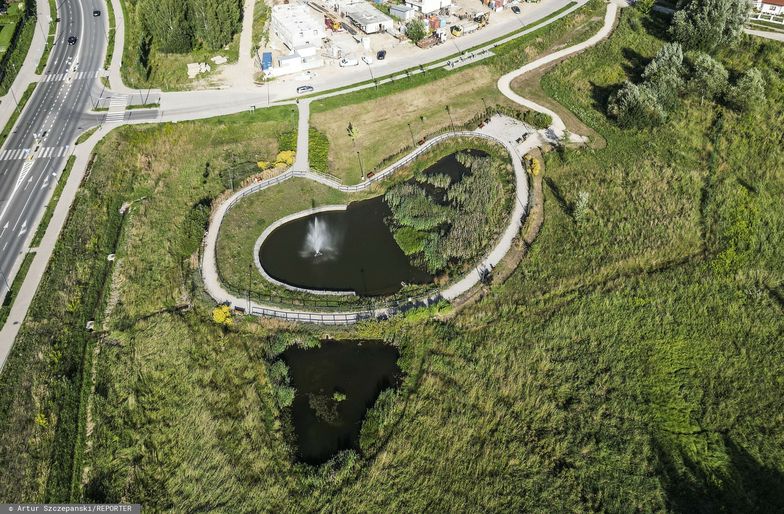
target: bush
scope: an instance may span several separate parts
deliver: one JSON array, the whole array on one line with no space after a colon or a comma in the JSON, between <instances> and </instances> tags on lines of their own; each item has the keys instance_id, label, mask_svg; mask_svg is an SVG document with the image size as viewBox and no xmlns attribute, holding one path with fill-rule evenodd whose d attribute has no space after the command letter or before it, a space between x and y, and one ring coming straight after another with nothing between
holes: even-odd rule
<instances>
[{"instance_id":1,"label":"bush","mask_svg":"<svg viewBox=\"0 0 784 514\"><path fill-rule=\"evenodd\" d=\"M328 170L329 162L328 158L329 148L329 141L324 133L314 128L309 128L309 163L311 168L318 171L325 172Z\"/></svg>"},{"instance_id":2,"label":"bush","mask_svg":"<svg viewBox=\"0 0 784 514\"><path fill-rule=\"evenodd\" d=\"M702 52L697 52L692 56L690 65L691 71L688 84L688 88L693 94L698 95L703 101L705 98L714 99L723 93L727 87L728 79L728 73L724 66L709 55Z\"/></svg>"},{"instance_id":3,"label":"bush","mask_svg":"<svg viewBox=\"0 0 784 514\"><path fill-rule=\"evenodd\" d=\"M654 93L646 86L639 86L627 81L622 88L611 95L608 104L608 114L617 120L618 124L623 127L643 127L659 125L666 119L666 112Z\"/></svg>"},{"instance_id":4,"label":"bush","mask_svg":"<svg viewBox=\"0 0 784 514\"><path fill-rule=\"evenodd\" d=\"M233 319L231 313L230 307L227 305L221 305L214 308L212 312L212 320L216 323L223 326L228 326L233 323Z\"/></svg>"},{"instance_id":5,"label":"bush","mask_svg":"<svg viewBox=\"0 0 784 514\"><path fill-rule=\"evenodd\" d=\"M727 92L726 99L729 104L735 109L742 112L750 111L760 107L765 103L765 82L760 71L755 68L751 68L742 74L736 83Z\"/></svg>"},{"instance_id":6,"label":"bush","mask_svg":"<svg viewBox=\"0 0 784 514\"><path fill-rule=\"evenodd\" d=\"M675 13L670 30L671 36L685 47L712 53L722 48L733 46L740 38L751 8L751 3L747 0L691 0L680 10Z\"/></svg>"},{"instance_id":7,"label":"bush","mask_svg":"<svg viewBox=\"0 0 784 514\"><path fill-rule=\"evenodd\" d=\"M406 35L412 42L417 43L424 38L427 34L427 30L424 21L416 19L409 21L406 27L405 31Z\"/></svg>"}]
</instances>

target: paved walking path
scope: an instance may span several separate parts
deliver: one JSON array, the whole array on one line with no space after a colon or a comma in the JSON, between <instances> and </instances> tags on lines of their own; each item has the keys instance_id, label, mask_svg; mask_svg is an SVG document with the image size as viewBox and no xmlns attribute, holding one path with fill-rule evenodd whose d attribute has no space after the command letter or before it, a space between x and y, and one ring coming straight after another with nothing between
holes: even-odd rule
<instances>
[{"instance_id":1,"label":"paved walking path","mask_svg":"<svg viewBox=\"0 0 784 514\"><path fill-rule=\"evenodd\" d=\"M48 0L38 0L36 4L37 14L35 31L26 57L8 93L0 98L0 127L4 127L12 115L23 94L31 83L39 81L41 76L35 73L37 67L44 52L48 36L49 24L51 14Z\"/></svg>"},{"instance_id":2,"label":"paved walking path","mask_svg":"<svg viewBox=\"0 0 784 514\"><path fill-rule=\"evenodd\" d=\"M608 5L604 20L604 24L598 32L588 40L555 52L536 60L500 77L497 84L501 93L508 98L518 104L532 110L549 115L553 122L544 136L551 142L557 142L562 138L566 130L565 124L558 114L551 110L519 95L512 90L511 85L513 80L529 72L570 55L577 53L596 44L609 36L612 31L618 8L618 4L610 2ZM584 138L572 133L571 140L577 142L583 142Z\"/></svg>"},{"instance_id":3,"label":"paved walking path","mask_svg":"<svg viewBox=\"0 0 784 514\"><path fill-rule=\"evenodd\" d=\"M440 299L453 300L478 283L485 270L490 270L504 257L521 228L528 201L528 186L527 177L518 152L527 147L518 148L515 141L524 133L529 133L529 128L516 120L503 116L496 116L481 130L451 132L439 135L372 177L356 185L348 186L340 183L330 176L308 171L299 171L295 168L277 177L253 184L238 191L217 208L211 220L206 237L201 269L206 291L219 303L227 302L232 305L246 309L249 313L297 321L330 324L352 323L364 319L385 318L399 311L419 305L427 305ZM460 280L439 292L394 308L386 307L370 310L349 310L341 312L328 313L287 309L242 298L225 290L221 284L217 269L216 250L218 236L222 222L227 212L244 197L277 185L292 178L302 178L314 181L345 192L361 191L386 178L441 142L454 137L479 137L492 140L504 146L509 153L514 168L516 200L506 228L496 244L475 267ZM537 144L532 140L527 144L528 150Z\"/></svg>"}]
</instances>

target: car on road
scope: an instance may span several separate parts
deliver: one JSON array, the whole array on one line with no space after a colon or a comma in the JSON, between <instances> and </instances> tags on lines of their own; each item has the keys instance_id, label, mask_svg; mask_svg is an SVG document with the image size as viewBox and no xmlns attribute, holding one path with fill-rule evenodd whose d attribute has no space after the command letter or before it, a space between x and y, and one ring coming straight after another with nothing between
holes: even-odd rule
<instances>
[{"instance_id":1,"label":"car on road","mask_svg":"<svg viewBox=\"0 0 784 514\"><path fill-rule=\"evenodd\" d=\"M356 66L359 64L358 60L354 59L344 58L339 61L339 66L342 67L347 67Z\"/></svg>"},{"instance_id":2,"label":"car on road","mask_svg":"<svg viewBox=\"0 0 784 514\"><path fill-rule=\"evenodd\" d=\"M373 60L372 57L364 56L363 55L362 60L363 62L368 65L372 64Z\"/></svg>"},{"instance_id":3,"label":"car on road","mask_svg":"<svg viewBox=\"0 0 784 514\"><path fill-rule=\"evenodd\" d=\"M516 6L512 6L511 9L514 14L520 14L521 11L519 7L515 5Z\"/></svg>"},{"instance_id":4,"label":"car on road","mask_svg":"<svg viewBox=\"0 0 784 514\"><path fill-rule=\"evenodd\" d=\"M99 10L94 10L93 12L93 16L95 17L99 17L101 15L101 11Z\"/></svg>"},{"instance_id":5,"label":"car on road","mask_svg":"<svg viewBox=\"0 0 784 514\"><path fill-rule=\"evenodd\" d=\"M68 41L68 45L72 46L76 44L77 40L77 37L75 36L70 36L67 41Z\"/></svg>"},{"instance_id":6,"label":"car on road","mask_svg":"<svg viewBox=\"0 0 784 514\"><path fill-rule=\"evenodd\" d=\"M377 52L376 59L380 61L380 60L384 60L386 56L386 50L381 50Z\"/></svg>"},{"instance_id":7,"label":"car on road","mask_svg":"<svg viewBox=\"0 0 784 514\"><path fill-rule=\"evenodd\" d=\"M312 92L314 91L314 87L310 85L305 85L301 86L298 86L296 90L298 94L309 93L307 92Z\"/></svg>"}]
</instances>

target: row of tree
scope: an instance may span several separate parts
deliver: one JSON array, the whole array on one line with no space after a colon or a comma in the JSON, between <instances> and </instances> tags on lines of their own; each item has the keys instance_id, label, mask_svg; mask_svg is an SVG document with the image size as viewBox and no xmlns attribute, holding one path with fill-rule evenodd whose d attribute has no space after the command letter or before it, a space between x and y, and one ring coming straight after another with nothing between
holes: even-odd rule
<instances>
[{"instance_id":1,"label":"row of tree","mask_svg":"<svg viewBox=\"0 0 784 514\"><path fill-rule=\"evenodd\" d=\"M741 37L743 27L748 17L750 6L746 0L691 0L682 5L673 17L669 32L674 41L664 45L644 70L641 83L637 84L628 81L609 98L608 111L622 126L650 126L662 123L677 106L680 98L687 93L698 96L701 101L722 99L730 106L740 111L746 111L765 102L765 82L759 70L752 68L742 73L732 83L727 69L710 55L722 48L733 47ZM684 48L688 51L684 57Z\"/></svg>"},{"instance_id":2,"label":"row of tree","mask_svg":"<svg viewBox=\"0 0 784 514\"><path fill-rule=\"evenodd\" d=\"M242 10L241 0L138 0L134 6L137 25L140 31L141 49L152 47L163 53L186 53L196 48L205 48L211 50L217 50L229 43L241 26Z\"/></svg>"}]
</instances>

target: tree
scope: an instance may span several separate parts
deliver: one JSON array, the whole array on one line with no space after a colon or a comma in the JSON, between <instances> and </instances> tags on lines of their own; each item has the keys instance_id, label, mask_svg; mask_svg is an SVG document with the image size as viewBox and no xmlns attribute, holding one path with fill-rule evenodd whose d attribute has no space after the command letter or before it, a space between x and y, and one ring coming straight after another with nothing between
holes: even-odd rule
<instances>
[{"instance_id":1,"label":"tree","mask_svg":"<svg viewBox=\"0 0 784 514\"><path fill-rule=\"evenodd\" d=\"M655 3L655 0L636 0L634 3L634 7L644 14L650 13Z\"/></svg>"},{"instance_id":2,"label":"tree","mask_svg":"<svg viewBox=\"0 0 784 514\"><path fill-rule=\"evenodd\" d=\"M740 111L750 111L762 105L765 101L765 82L760 71L755 68L751 68L740 76L735 85L729 88L726 97L729 104L734 108Z\"/></svg>"},{"instance_id":3,"label":"tree","mask_svg":"<svg viewBox=\"0 0 784 514\"><path fill-rule=\"evenodd\" d=\"M680 43L667 43L659 50L654 58L646 67L643 73L644 84L656 95L658 102L669 111L674 108L683 85L683 52Z\"/></svg>"},{"instance_id":4,"label":"tree","mask_svg":"<svg viewBox=\"0 0 784 514\"><path fill-rule=\"evenodd\" d=\"M416 20L411 20L406 26L406 35L412 42L417 43L424 38L427 34L426 27L423 21L418 19Z\"/></svg>"},{"instance_id":5,"label":"tree","mask_svg":"<svg viewBox=\"0 0 784 514\"><path fill-rule=\"evenodd\" d=\"M663 122L666 118L666 110L659 102L655 93L648 87L644 85L639 86L627 81L622 88L612 95L608 103L608 114L616 119L619 125L627 127L641 127L657 125Z\"/></svg>"},{"instance_id":6,"label":"tree","mask_svg":"<svg viewBox=\"0 0 784 514\"><path fill-rule=\"evenodd\" d=\"M230 43L241 22L242 10L239 0L191 0L188 7L190 22L194 35L205 48L212 50L217 50Z\"/></svg>"},{"instance_id":7,"label":"tree","mask_svg":"<svg viewBox=\"0 0 784 514\"><path fill-rule=\"evenodd\" d=\"M701 103L705 98L714 99L723 93L727 87L728 79L728 73L724 66L707 54L702 52L697 52L691 60L691 75L688 84L688 89L693 93L701 98Z\"/></svg>"},{"instance_id":8,"label":"tree","mask_svg":"<svg viewBox=\"0 0 784 514\"><path fill-rule=\"evenodd\" d=\"M739 40L751 8L749 0L690 0L684 7L675 13L670 29L671 35L685 47L712 53L720 48L734 45Z\"/></svg>"},{"instance_id":9,"label":"tree","mask_svg":"<svg viewBox=\"0 0 784 514\"><path fill-rule=\"evenodd\" d=\"M160 51L166 53L185 53L191 51L193 42L191 26L188 18L187 3L180 0L146 0L140 4L137 11L151 34L154 46Z\"/></svg>"}]
</instances>

